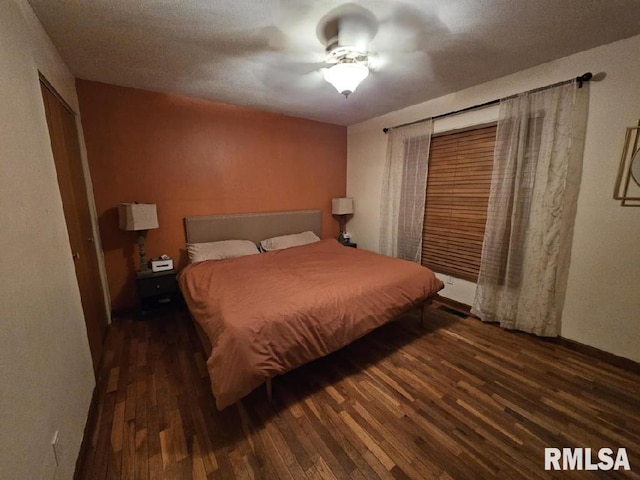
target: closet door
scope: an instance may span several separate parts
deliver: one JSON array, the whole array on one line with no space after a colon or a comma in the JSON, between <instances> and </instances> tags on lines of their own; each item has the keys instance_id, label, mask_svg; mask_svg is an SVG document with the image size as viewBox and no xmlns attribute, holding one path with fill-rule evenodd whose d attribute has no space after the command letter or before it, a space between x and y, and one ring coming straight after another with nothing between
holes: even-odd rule
<instances>
[{"instance_id":1,"label":"closet door","mask_svg":"<svg viewBox=\"0 0 640 480\"><path fill-rule=\"evenodd\" d=\"M41 81L41 88L61 196L71 249L69 253L73 259L81 297L95 377L97 377L108 321L99 271L97 253L95 248L91 218L81 159L75 115L59 98L47 84Z\"/></svg>"}]
</instances>

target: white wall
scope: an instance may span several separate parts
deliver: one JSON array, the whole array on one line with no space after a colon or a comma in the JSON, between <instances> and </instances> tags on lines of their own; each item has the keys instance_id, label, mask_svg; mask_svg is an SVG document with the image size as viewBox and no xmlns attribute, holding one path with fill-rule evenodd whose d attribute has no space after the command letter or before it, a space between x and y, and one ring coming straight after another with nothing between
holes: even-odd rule
<instances>
[{"instance_id":1,"label":"white wall","mask_svg":"<svg viewBox=\"0 0 640 480\"><path fill-rule=\"evenodd\" d=\"M85 175L86 188L89 195L88 201L92 220L93 236L98 258L98 265L103 289L105 309L109 317L110 315L111 303L107 286L106 269L104 263L104 254L98 229L98 219L93 194L93 189L81 122L80 110L75 85L75 80L46 33L35 14L26 0L12 0L19 5L31 39L29 46L32 56L38 69L63 98L76 114L76 123L79 135L80 150L83 170Z\"/></svg>"},{"instance_id":2,"label":"white wall","mask_svg":"<svg viewBox=\"0 0 640 480\"><path fill-rule=\"evenodd\" d=\"M39 69L73 108L77 108L74 79L51 44L25 0L0 0L0 95L2 106L0 110L0 251L0 269L2 273L0 291L0 479L67 479L72 477L95 382L86 331L56 176L38 78ZM60 432L61 464L56 467L50 442L56 429Z\"/></svg>"},{"instance_id":3,"label":"white wall","mask_svg":"<svg viewBox=\"0 0 640 480\"><path fill-rule=\"evenodd\" d=\"M640 208L622 207L612 197L626 127L636 125L640 116L640 64L636 55L640 48L640 35L583 52L392 113L349 127L348 138L347 194L354 198L356 213L347 226L359 246L376 251L378 247L380 197L386 142L382 128L452 111L571 78L588 71L607 74L602 81L590 82L590 106L581 187L576 220L571 262L561 330L561 336L640 362L640 249L637 242L640 237ZM450 117L435 124L436 132L482 123L497 117L495 108ZM472 302L475 285L455 278L453 285L447 285L442 295L468 304Z\"/></svg>"}]
</instances>

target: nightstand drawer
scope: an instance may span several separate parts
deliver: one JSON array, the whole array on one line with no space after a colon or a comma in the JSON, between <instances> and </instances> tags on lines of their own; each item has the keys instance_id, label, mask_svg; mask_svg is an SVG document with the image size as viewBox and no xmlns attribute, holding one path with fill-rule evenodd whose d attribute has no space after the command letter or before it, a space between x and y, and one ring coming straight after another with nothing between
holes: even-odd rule
<instances>
[{"instance_id":1,"label":"nightstand drawer","mask_svg":"<svg viewBox=\"0 0 640 480\"><path fill-rule=\"evenodd\" d=\"M178 287L175 275L165 275L163 276L157 276L146 278L140 278L137 280L138 286L138 292L140 297L143 298L167 294L177 293Z\"/></svg>"}]
</instances>

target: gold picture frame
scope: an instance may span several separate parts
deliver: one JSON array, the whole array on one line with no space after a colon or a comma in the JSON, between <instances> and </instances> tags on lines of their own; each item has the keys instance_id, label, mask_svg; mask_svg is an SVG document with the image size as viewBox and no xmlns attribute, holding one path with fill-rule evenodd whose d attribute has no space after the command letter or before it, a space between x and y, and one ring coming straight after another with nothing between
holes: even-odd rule
<instances>
[{"instance_id":1,"label":"gold picture frame","mask_svg":"<svg viewBox=\"0 0 640 480\"><path fill-rule=\"evenodd\" d=\"M626 130L625 141L615 186L614 195L614 200L620 200L622 206L640 206L640 121L637 127L628 127Z\"/></svg>"}]
</instances>

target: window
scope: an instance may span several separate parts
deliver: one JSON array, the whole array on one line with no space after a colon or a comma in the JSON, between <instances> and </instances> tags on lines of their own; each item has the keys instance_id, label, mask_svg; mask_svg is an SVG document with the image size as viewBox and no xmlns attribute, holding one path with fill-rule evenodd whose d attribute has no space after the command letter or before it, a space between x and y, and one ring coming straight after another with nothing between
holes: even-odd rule
<instances>
[{"instance_id":1,"label":"window","mask_svg":"<svg viewBox=\"0 0 640 480\"><path fill-rule=\"evenodd\" d=\"M471 130L434 136L431 142L428 173L422 249L422 264L437 272L476 282L480 265L493 163L496 129L496 125Z\"/></svg>"}]
</instances>

